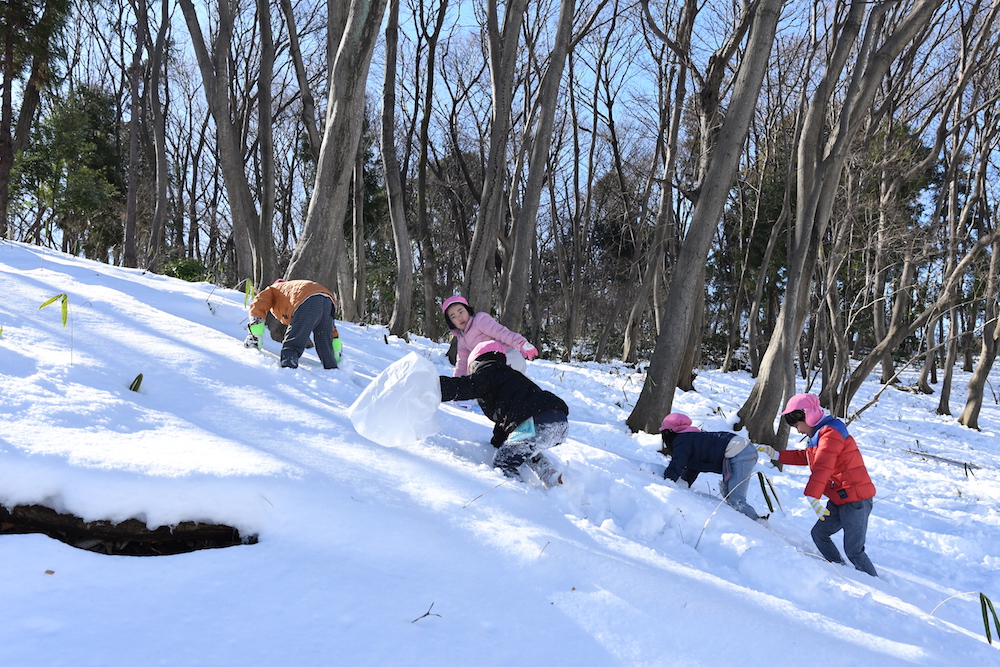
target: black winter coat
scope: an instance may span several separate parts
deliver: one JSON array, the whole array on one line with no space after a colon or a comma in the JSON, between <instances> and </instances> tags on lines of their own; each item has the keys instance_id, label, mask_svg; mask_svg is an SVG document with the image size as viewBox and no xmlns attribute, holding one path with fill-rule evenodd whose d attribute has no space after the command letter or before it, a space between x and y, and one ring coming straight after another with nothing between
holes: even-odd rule
<instances>
[{"instance_id":1,"label":"black winter coat","mask_svg":"<svg viewBox=\"0 0 1000 667\"><path fill-rule=\"evenodd\" d=\"M726 448L729 442L737 434L725 432L686 432L675 435L672 443L673 451L670 462L665 471L665 478L675 481L680 477L691 486L702 471L722 474Z\"/></svg>"},{"instance_id":2,"label":"black winter coat","mask_svg":"<svg viewBox=\"0 0 1000 667\"><path fill-rule=\"evenodd\" d=\"M477 399L484 414L495 423L494 434L491 443L496 447L502 446L511 432L521 423L544 412L555 411L568 415L568 407L564 401L553 393L543 390L525 376L499 360L481 361L473 374L460 377L439 376L442 401Z\"/></svg>"}]
</instances>

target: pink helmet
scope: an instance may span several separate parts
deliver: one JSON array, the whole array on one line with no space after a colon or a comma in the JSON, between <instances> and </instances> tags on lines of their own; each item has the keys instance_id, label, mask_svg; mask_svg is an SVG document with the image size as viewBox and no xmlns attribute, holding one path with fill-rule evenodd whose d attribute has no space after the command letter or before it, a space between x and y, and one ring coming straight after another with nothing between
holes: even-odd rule
<instances>
[{"instance_id":1,"label":"pink helmet","mask_svg":"<svg viewBox=\"0 0 1000 667\"><path fill-rule=\"evenodd\" d=\"M698 428L692 425L692 420L684 413L675 412L667 415L663 420L660 431L668 430L677 433L696 432L700 432Z\"/></svg>"},{"instance_id":2,"label":"pink helmet","mask_svg":"<svg viewBox=\"0 0 1000 667\"><path fill-rule=\"evenodd\" d=\"M785 415L797 410L802 410L805 415L805 422L810 426L816 426L823 417L824 413L817 396L807 393L793 395L788 401L782 414Z\"/></svg>"},{"instance_id":3,"label":"pink helmet","mask_svg":"<svg viewBox=\"0 0 1000 667\"><path fill-rule=\"evenodd\" d=\"M466 299L461 296L457 295L447 298L443 303L441 307L442 313L447 314L447 309L452 305L456 303L462 304L468 307L468 303Z\"/></svg>"},{"instance_id":4,"label":"pink helmet","mask_svg":"<svg viewBox=\"0 0 1000 667\"><path fill-rule=\"evenodd\" d=\"M504 355L506 354L506 349L504 345L494 340L488 340L480 343L475 346L470 354L469 361L475 361L479 357L489 352L498 352Z\"/></svg>"}]
</instances>

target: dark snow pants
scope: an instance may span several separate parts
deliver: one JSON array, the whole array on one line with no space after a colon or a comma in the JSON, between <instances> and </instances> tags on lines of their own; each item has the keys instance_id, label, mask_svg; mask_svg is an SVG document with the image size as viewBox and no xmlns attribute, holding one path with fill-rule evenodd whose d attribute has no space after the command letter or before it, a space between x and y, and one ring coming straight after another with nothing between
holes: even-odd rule
<instances>
[{"instance_id":1,"label":"dark snow pants","mask_svg":"<svg viewBox=\"0 0 1000 667\"><path fill-rule=\"evenodd\" d=\"M549 411L533 417L534 436L519 440L510 438L498 449L493 460L494 467L499 467L507 476L516 477L518 467L528 459L545 450L561 443L568 433L567 415L557 411Z\"/></svg>"},{"instance_id":2,"label":"dark snow pants","mask_svg":"<svg viewBox=\"0 0 1000 667\"><path fill-rule=\"evenodd\" d=\"M311 332L317 353L325 369L336 369L337 365L332 348L332 333L334 325L334 302L326 294L313 294L304 300L294 312L283 342L280 355L280 367L297 368L299 359L307 346Z\"/></svg>"}]
</instances>

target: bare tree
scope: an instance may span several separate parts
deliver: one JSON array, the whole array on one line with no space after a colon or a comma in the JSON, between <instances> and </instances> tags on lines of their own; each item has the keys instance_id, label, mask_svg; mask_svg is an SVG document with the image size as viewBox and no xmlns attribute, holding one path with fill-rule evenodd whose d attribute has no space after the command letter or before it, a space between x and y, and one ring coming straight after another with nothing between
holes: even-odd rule
<instances>
[{"instance_id":1,"label":"bare tree","mask_svg":"<svg viewBox=\"0 0 1000 667\"><path fill-rule=\"evenodd\" d=\"M366 80L373 52L388 0L352 0L336 51L336 57L332 65L324 131L317 164L315 182L302 232L286 273L287 277L312 279L328 285L338 285L344 319L356 319L353 297L353 276L346 255L343 221L348 208L350 187L363 124ZM331 21L331 34L336 34ZM343 5L331 0L331 4Z\"/></svg>"},{"instance_id":2,"label":"bare tree","mask_svg":"<svg viewBox=\"0 0 1000 667\"><path fill-rule=\"evenodd\" d=\"M168 211L168 160L166 142L166 126L164 106L161 101L160 93L167 33L170 27L168 0L162 0L160 22L155 42L151 40L144 0L138 0L142 8L137 14L143 37L141 41L146 44L149 51L149 74L148 103L151 111L156 174L156 193L155 204L150 227L150 243L146 265L150 270L159 271L162 259L163 230Z\"/></svg>"},{"instance_id":3,"label":"bare tree","mask_svg":"<svg viewBox=\"0 0 1000 667\"><path fill-rule=\"evenodd\" d=\"M429 219L428 191L430 136L430 125L432 117L438 43L448 8L448 0L441 0L437 13L427 20L433 26L420 26L422 37L425 43L426 61L425 82L417 140L416 189L416 220L417 236L421 254L422 289L426 322L424 328L427 335L433 338L437 335L437 318L433 316L436 309L436 295L435 276L437 265L436 251L431 235ZM418 9L421 16L425 16L424 4L422 0Z\"/></svg>"},{"instance_id":4,"label":"bare tree","mask_svg":"<svg viewBox=\"0 0 1000 667\"><path fill-rule=\"evenodd\" d=\"M676 345L689 342L696 319L698 300L702 298L706 257L736 172L765 71L783 2L779 0L761 0L742 7L733 31L715 54L701 89L702 110L703 174L689 229L681 248L664 310L663 322L647 372L647 380L627 423L633 431L656 432L665 413L669 412L684 359L674 351ZM725 68L736 54L745 34L746 42L735 78L727 112L720 123L719 97Z\"/></svg>"},{"instance_id":5,"label":"bare tree","mask_svg":"<svg viewBox=\"0 0 1000 667\"><path fill-rule=\"evenodd\" d=\"M354 264L353 271L353 287L355 307L355 317L357 321L363 321L366 315L365 305L366 299L367 259L365 255L365 238L364 219L366 195L365 190L365 152L360 146L356 153L353 180L353 223L352 227L353 235Z\"/></svg>"},{"instance_id":6,"label":"bare tree","mask_svg":"<svg viewBox=\"0 0 1000 667\"><path fill-rule=\"evenodd\" d=\"M916 0L897 15L888 15L893 6L885 5L874 6L858 0L849 4L829 35L830 46L824 72L807 108L798 144L796 214L788 252L788 284L776 327L761 363L761 371L748 399L739 413L752 438L760 442L778 442L774 429L774 418L783 397L794 391L791 369L791 353L802 330L807 312L810 277L833 210L833 205L851 141L856 137L885 74L895 59L915 38L927 36L922 33L944 0ZM842 88L840 78L853 56L855 60L848 76L844 96L835 109L834 93Z\"/></svg>"},{"instance_id":7,"label":"bare tree","mask_svg":"<svg viewBox=\"0 0 1000 667\"><path fill-rule=\"evenodd\" d=\"M969 428L979 429L978 418L983 403L985 384L994 364L1000 344L1000 295L1000 239L992 243L988 277L986 283L983 333L979 358L968 384L966 402L958 421ZM994 227L996 222L994 215Z\"/></svg>"},{"instance_id":8,"label":"bare tree","mask_svg":"<svg viewBox=\"0 0 1000 667\"><path fill-rule=\"evenodd\" d=\"M136 15L135 42L131 66L128 73L129 84L131 116L128 127L129 137L127 199L126 207L124 261L125 266L133 268L138 267L138 253L136 244L138 209L138 196L140 179L139 154L142 96L140 92L141 86L146 81L145 70L142 66L145 43L145 32L139 24L147 20L147 8L145 0L135 0L132 5Z\"/></svg>"},{"instance_id":9,"label":"bare tree","mask_svg":"<svg viewBox=\"0 0 1000 667\"><path fill-rule=\"evenodd\" d=\"M0 239L7 237L8 228L9 190L11 175L16 156L25 148L40 99L41 91L49 82L52 61L55 56L55 41L70 10L71 4L68 0L46 0L38 14L34 6L17 2L5 3L0 12L0 104ZM13 90L25 71L27 76L23 84L20 107L15 120L13 105Z\"/></svg>"},{"instance_id":10,"label":"bare tree","mask_svg":"<svg viewBox=\"0 0 1000 667\"><path fill-rule=\"evenodd\" d=\"M395 141L396 117L396 80L399 26L399 0L389 0L389 9L386 30L385 70L382 99L381 136L381 151L397 265L397 276L393 309L389 327L391 335L402 336L409 330L411 319L413 275L413 263L409 233L405 216L404 191Z\"/></svg>"},{"instance_id":11,"label":"bare tree","mask_svg":"<svg viewBox=\"0 0 1000 667\"><path fill-rule=\"evenodd\" d=\"M561 0L557 28L548 61L538 86L537 96L531 105L522 144L530 151L526 182L511 226L509 258L504 267L504 297L501 322L516 331L521 328L532 254L536 243L536 217L549 165L549 149L551 145L554 121L559 100L559 91L567 54L588 30L609 0L599 1L587 22L575 36L572 34L577 0Z\"/></svg>"},{"instance_id":12,"label":"bare tree","mask_svg":"<svg viewBox=\"0 0 1000 667\"><path fill-rule=\"evenodd\" d=\"M472 306L478 310L488 310L493 289L493 262L506 205L507 163L507 152L513 107L513 85L517 67L519 36L528 0L509 0L504 7L503 23L501 28L497 0L486 0L489 60L493 87L492 114L487 162L480 204L463 284L463 291Z\"/></svg>"},{"instance_id":13,"label":"bare tree","mask_svg":"<svg viewBox=\"0 0 1000 667\"><path fill-rule=\"evenodd\" d=\"M201 28L199 16L191 0L179 0L189 30L201 73L207 102L215 124L219 161L230 209L240 271L251 277L256 285L268 283L277 276L277 265L272 230L261 228L261 217L256 205L245 169L244 151L239 128L236 124L232 108L237 102L229 97L233 74L230 68L232 61L231 47L234 23L233 7L228 0L218 2L218 33L212 42L213 50L209 51Z\"/></svg>"}]
</instances>

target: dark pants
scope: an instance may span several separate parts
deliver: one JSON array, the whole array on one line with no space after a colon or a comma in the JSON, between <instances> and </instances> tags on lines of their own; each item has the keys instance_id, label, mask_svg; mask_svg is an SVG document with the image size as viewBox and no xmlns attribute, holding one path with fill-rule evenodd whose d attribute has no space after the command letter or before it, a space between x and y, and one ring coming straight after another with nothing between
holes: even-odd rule
<instances>
[{"instance_id":1,"label":"dark pants","mask_svg":"<svg viewBox=\"0 0 1000 667\"><path fill-rule=\"evenodd\" d=\"M280 366L290 368L297 368L299 359L307 346L311 332L315 345L316 351L325 369L336 369L337 365L332 348L332 332L334 325L334 302L325 294L314 294L303 301L294 312L282 345L280 357Z\"/></svg>"},{"instance_id":2,"label":"dark pants","mask_svg":"<svg viewBox=\"0 0 1000 667\"><path fill-rule=\"evenodd\" d=\"M568 432L567 415L557 411L549 411L533 417L534 435L526 439L516 440L509 438L497 451L493 460L494 467L499 467L507 475L513 477L517 475L517 468L524 462L545 450L561 443L565 438Z\"/></svg>"},{"instance_id":3,"label":"dark pants","mask_svg":"<svg viewBox=\"0 0 1000 667\"><path fill-rule=\"evenodd\" d=\"M831 514L822 521L818 521L812 528L811 535L815 544L824 558L831 562L845 564L836 546L830 538L834 534L843 528L844 534L844 548L847 556L857 569L873 576L879 576L865 551L865 543L869 517L873 504L872 498L836 506L831 500L826 505Z\"/></svg>"}]
</instances>

